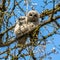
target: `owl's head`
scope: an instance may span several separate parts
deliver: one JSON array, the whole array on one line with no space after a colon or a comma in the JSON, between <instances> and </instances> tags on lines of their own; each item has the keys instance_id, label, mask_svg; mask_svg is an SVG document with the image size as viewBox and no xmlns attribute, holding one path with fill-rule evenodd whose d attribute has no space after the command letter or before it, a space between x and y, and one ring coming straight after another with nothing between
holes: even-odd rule
<instances>
[{"instance_id":1,"label":"owl's head","mask_svg":"<svg viewBox=\"0 0 60 60\"><path fill-rule=\"evenodd\" d=\"M27 20L30 22L37 22L39 18L39 15L37 11L33 10L32 10L28 12L27 15Z\"/></svg>"}]
</instances>

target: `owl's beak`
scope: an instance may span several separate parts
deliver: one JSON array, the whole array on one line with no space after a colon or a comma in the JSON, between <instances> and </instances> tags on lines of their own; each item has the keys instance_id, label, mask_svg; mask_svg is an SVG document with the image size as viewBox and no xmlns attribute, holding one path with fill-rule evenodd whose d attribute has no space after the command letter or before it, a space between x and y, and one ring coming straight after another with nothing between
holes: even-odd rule
<instances>
[{"instance_id":1,"label":"owl's beak","mask_svg":"<svg viewBox=\"0 0 60 60\"><path fill-rule=\"evenodd\" d=\"M34 21L35 21L35 18L31 19Z\"/></svg>"},{"instance_id":2,"label":"owl's beak","mask_svg":"<svg viewBox=\"0 0 60 60\"><path fill-rule=\"evenodd\" d=\"M34 17L33 20L35 20Z\"/></svg>"}]
</instances>

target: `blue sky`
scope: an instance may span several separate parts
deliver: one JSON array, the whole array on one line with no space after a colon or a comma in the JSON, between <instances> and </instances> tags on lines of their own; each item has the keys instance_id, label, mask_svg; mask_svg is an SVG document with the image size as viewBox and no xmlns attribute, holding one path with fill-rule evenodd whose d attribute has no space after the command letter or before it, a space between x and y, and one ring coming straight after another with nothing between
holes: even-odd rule
<instances>
[{"instance_id":1,"label":"blue sky","mask_svg":"<svg viewBox=\"0 0 60 60\"><path fill-rule=\"evenodd\" d=\"M54 53L46 57L44 60L49 60L48 57L52 57L52 60L60 60L60 34L55 34L49 37L46 39L49 42L49 41L52 42L50 44L46 44L46 50L45 51L46 53L51 52L52 48L55 48L57 52L59 52L59 54L56 54ZM45 9L49 9L49 10L52 9L52 3L49 3L44 9L41 6L43 6L44 7L45 4L44 4L44 2L43 2L44 0L32 0L32 3L37 3L37 5L34 7L36 11L37 10L40 13L43 12ZM54 23L50 23L48 25L46 25L40 28L40 31L42 33L43 36L45 36L52 32L56 29L54 28ZM13 16L10 19L11 22L12 22L13 25L13 21L15 23L15 21L17 19L17 17L22 16L25 14L20 11L17 5L14 11L17 16L17 17ZM13 7L13 4L14 2L13 2L14 0L13 1L11 0L11 4L10 4L10 7L8 8L8 12L10 8L12 8ZM24 2L22 2L20 5L26 11L26 6L24 6ZM0 49L0 51L4 51L8 47L2 48ZM26 60L29 60L30 55L29 57L28 56L25 57L26 58ZM31 7L30 6L28 7L28 11L31 10ZM55 16L60 15L60 12L57 13L57 14L55 14ZM57 33L60 33L60 29L57 30ZM41 38L42 37L41 34L39 34L39 38ZM56 21L58 21L58 23L60 23L60 19ZM37 53L36 57L39 55L39 53ZM10 46L11 47L14 46L14 44ZM53 0L48 0L48 2ZM21 60L25 60L21 58ZM23 52L26 52L26 51L23 51ZM20 13L22 14L20 15ZM36 49L37 51L38 49ZM39 60L38 58L37 60ZM58 2L59 3L60 1ZM18 1L18 0L17 0ZM46 1L46 0L45 0ZM58 0L57 0L58 1ZM57 3L56 3L57 4ZM47 19L47 18L46 18ZM37 47L36 47L37 48ZM13 52L12 53L13 53ZM5 55L5 54L4 54ZM0 56L1 57L1 56Z\"/></svg>"},{"instance_id":2,"label":"blue sky","mask_svg":"<svg viewBox=\"0 0 60 60\"><path fill-rule=\"evenodd\" d=\"M60 43L59 43L60 42L60 35L59 34L54 34L54 35L52 35L51 37L49 37L46 40L50 41L51 43L50 44L46 44L46 50L45 50L48 53L48 52L51 52L51 50L54 48L56 49L56 52L59 52L59 54L55 54L54 53L48 56L44 60L49 60L48 57L52 57L52 60L60 60L60 51L59 50L60 49L60 46L59 47ZM40 13L46 9L49 9L49 10L52 9L53 5L52 3L50 3L44 9L41 6L43 6L44 7L45 4L44 3L43 0L32 0L32 3L37 3L37 5L35 6L35 10L37 10ZM55 29L53 23L49 23L48 25L46 25L46 28L44 26L40 28L40 30L42 32L42 34L44 36L48 35L49 33L53 32ZM56 15L60 15L60 12L59 12L55 15L56 16ZM56 30L60 32L60 29ZM47 2L52 1L52 0L49 0ZM37 53L37 58L39 54ZM22 5L22 2L20 6ZM59 23L60 21L58 21ZM53 26L52 28L51 26ZM42 36L40 35L40 37ZM30 8L29 9L30 10ZM46 30L46 29L48 29ZM47 31L47 30L49 30ZM50 31L48 32L48 31ZM57 46L55 47L55 46ZM27 59L27 60L29 60ZM46 1L46 0L45 1ZM59 2L58 2L59 3ZM57 4L57 3L56 3ZM24 8L25 9L25 8ZM46 18L47 19L47 18ZM59 19L60 20L60 19ZM59 48L59 49L58 49ZM37 50L37 49L36 49ZM39 59L38 60L39 60Z\"/></svg>"}]
</instances>

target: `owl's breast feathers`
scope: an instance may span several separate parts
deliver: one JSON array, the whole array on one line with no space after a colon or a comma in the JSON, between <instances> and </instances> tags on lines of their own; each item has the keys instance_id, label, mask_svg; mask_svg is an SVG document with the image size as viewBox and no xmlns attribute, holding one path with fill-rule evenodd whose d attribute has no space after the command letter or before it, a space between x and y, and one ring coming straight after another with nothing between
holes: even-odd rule
<instances>
[{"instance_id":1,"label":"owl's breast feathers","mask_svg":"<svg viewBox=\"0 0 60 60\"><path fill-rule=\"evenodd\" d=\"M16 24L14 31L16 35L24 33L31 30L32 29L37 25L33 23L28 22L30 23L19 25L20 24Z\"/></svg>"},{"instance_id":2,"label":"owl's breast feathers","mask_svg":"<svg viewBox=\"0 0 60 60\"><path fill-rule=\"evenodd\" d=\"M20 24L23 25L21 24L26 24L27 22L27 17L26 16L22 16L18 19Z\"/></svg>"}]
</instances>

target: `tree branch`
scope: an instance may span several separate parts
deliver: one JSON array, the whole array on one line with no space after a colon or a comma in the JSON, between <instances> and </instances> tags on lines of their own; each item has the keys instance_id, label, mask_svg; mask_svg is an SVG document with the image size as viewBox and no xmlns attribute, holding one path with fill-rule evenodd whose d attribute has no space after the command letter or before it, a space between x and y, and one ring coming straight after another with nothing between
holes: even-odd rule
<instances>
[{"instance_id":1,"label":"tree branch","mask_svg":"<svg viewBox=\"0 0 60 60\"><path fill-rule=\"evenodd\" d=\"M52 12L53 10L47 10L49 11L44 11L41 15L40 13L40 18L44 17L44 16L52 14ZM2 34L4 34L8 31L14 28L15 26L15 25L11 27L1 33L0 32L0 36ZM54 10L54 13L57 13L55 12L60 11L60 6L58 4L57 6ZM44 24L43 22L42 26ZM48 22L47 20L46 22Z\"/></svg>"},{"instance_id":2,"label":"tree branch","mask_svg":"<svg viewBox=\"0 0 60 60\"><path fill-rule=\"evenodd\" d=\"M33 28L33 29L22 34L19 34L21 35L17 38L10 39L10 42L2 44L1 46L0 44L0 47L2 47L10 45L10 44L15 42L18 41L18 38L21 38L26 35L30 33L32 32L30 31L32 31L38 27L40 26L41 28L44 24L45 25L56 20L60 18L60 16L56 16L58 17L53 18L53 20L49 20L51 19L45 21L42 23ZM14 26L13 25L13 27L14 27ZM11 27L11 29L12 29L12 28ZM7 31L8 31L8 30L7 29Z\"/></svg>"}]
</instances>

